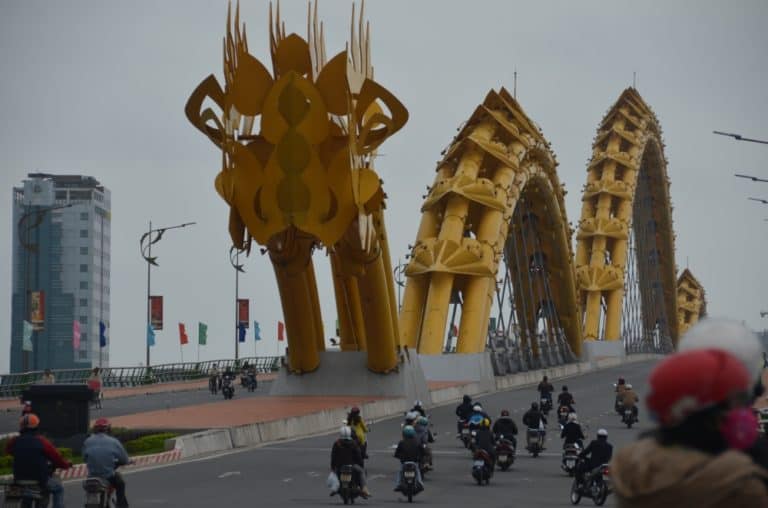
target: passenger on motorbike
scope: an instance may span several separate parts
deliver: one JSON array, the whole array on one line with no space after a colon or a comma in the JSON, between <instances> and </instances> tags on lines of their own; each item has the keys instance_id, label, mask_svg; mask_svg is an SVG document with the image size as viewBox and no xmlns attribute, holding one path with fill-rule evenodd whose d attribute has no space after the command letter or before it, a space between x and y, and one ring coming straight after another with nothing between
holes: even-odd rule
<instances>
[{"instance_id":1,"label":"passenger on motorbike","mask_svg":"<svg viewBox=\"0 0 768 508\"><path fill-rule=\"evenodd\" d=\"M362 497L367 498L372 495L367 489L363 458L360 450L353 440L352 435L352 429L348 426L342 426L340 430L340 438L334 442L331 455L331 469L338 477L341 467L349 464L353 468L355 479L360 485ZM333 491L330 495L335 495L338 491Z\"/></svg>"},{"instance_id":2,"label":"passenger on motorbike","mask_svg":"<svg viewBox=\"0 0 768 508\"><path fill-rule=\"evenodd\" d=\"M73 465L64 459L52 443L38 433L39 419L34 413L28 413L21 417L19 435L10 439L6 445L5 453L13 457L13 481L36 481L42 489L47 491L52 495L54 508L64 508L63 487L60 481L52 475L51 463L53 468L67 469Z\"/></svg>"},{"instance_id":3,"label":"passenger on motorbike","mask_svg":"<svg viewBox=\"0 0 768 508\"><path fill-rule=\"evenodd\" d=\"M490 421L488 418L484 418L481 422L479 427L476 432L474 442L473 451L480 449L485 451L490 458L491 462L489 466L492 472L495 465L495 440L490 428Z\"/></svg>"},{"instance_id":4,"label":"passenger on motorbike","mask_svg":"<svg viewBox=\"0 0 768 508\"><path fill-rule=\"evenodd\" d=\"M610 462L612 456L613 446L607 441L608 433L604 428L597 431L597 439L590 442L590 444L578 455L581 460L578 464L575 472L578 483L583 484L585 479L585 474L602 465Z\"/></svg>"},{"instance_id":5,"label":"passenger on motorbike","mask_svg":"<svg viewBox=\"0 0 768 508\"><path fill-rule=\"evenodd\" d=\"M416 433L416 439L423 447L429 469L432 465L432 456L431 451L429 448L429 443L435 442L429 430L429 422L428 418L424 416L420 416L415 422L414 429Z\"/></svg>"},{"instance_id":6,"label":"passenger on motorbike","mask_svg":"<svg viewBox=\"0 0 768 508\"><path fill-rule=\"evenodd\" d=\"M625 384L625 388L619 395L623 409L630 409L634 418L637 419L638 415L638 410L637 403L639 402L639 398L636 392L632 388L632 384Z\"/></svg>"},{"instance_id":7,"label":"passenger on motorbike","mask_svg":"<svg viewBox=\"0 0 768 508\"><path fill-rule=\"evenodd\" d=\"M399 459L401 463L401 467L396 476L396 484L394 491L400 491L402 482L403 466L406 462L413 462L419 465L424 454L424 449L417 439L416 431L413 426L407 425L402 429L402 438L398 444L394 454L395 458ZM423 490L422 478L420 470L417 466L416 471L416 483L419 490Z\"/></svg>"},{"instance_id":8,"label":"passenger on motorbike","mask_svg":"<svg viewBox=\"0 0 768 508\"><path fill-rule=\"evenodd\" d=\"M575 402L574 398L571 393L568 392L568 388L564 385L561 392L558 397L558 406L566 406L569 408L569 412L574 412L574 407Z\"/></svg>"},{"instance_id":9,"label":"passenger on motorbike","mask_svg":"<svg viewBox=\"0 0 768 508\"><path fill-rule=\"evenodd\" d=\"M546 428L547 422L546 416L540 411L538 402L533 402L530 409L524 414L522 419L523 423L527 428L536 429Z\"/></svg>"},{"instance_id":10,"label":"passenger on motorbike","mask_svg":"<svg viewBox=\"0 0 768 508\"><path fill-rule=\"evenodd\" d=\"M418 415L425 417L427 416L421 400L414 400L414 405L411 409L411 411L415 411L416 412L420 414Z\"/></svg>"},{"instance_id":11,"label":"passenger on motorbike","mask_svg":"<svg viewBox=\"0 0 768 508\"><path fill-rule=\"evenodd\" d=\"M86 439L83 445L82 454L88 470L88 476L100 478L110 483L115 489L118 508L128 507L126 496L126 485L121 475L116 471L116 467L128 464L130 460L126 451L120 441L110 435L111 423L105 418L99 418L95 422L91 436Z\"/></svg>"},{"instance_id":12,"label":"passenger on motorbike","mask_svg":"<svg viewBox=\"0 0 768 508\"><path fill-rule=\"evenodd\" d=\"M347 417L347 423L353 431L355 439L360 447L361 453L364 459L368 459L367 450L367 438L368 428L361 416L360 409L357 407L352 407Z\"/></svg>"},{"instance_id":13,"label":"passenger on motorbike","mask_svg":"<svg viewBox=\"0 0 768 508\"><path fill-rule=\"evenodd\" d=\"M552 401L552 394L554 390L554 386L548 381L548 377L545 375L542 380L538 385L537 389L540 394L540 399L547 399L551 405Z\"/></svg>"},{"instance_id":14,"label":"passenger on motorbike","mask_svg":"<svg viewBox=\"0 0 768 508\"><path fill-rule=\"evenodd\" d=\"M459 436L461 435L461 431L462 423L468 421L472 413L472 409L473 405L471 397L468 395L464 395L462 403L456 408L455 413L458 418L457 427L457 431Z\"/></svg>"},{"instance_id":15,"label":"passenger on motorbike","mask_svg":"<svg viewBox=\"0 0 768 508\"><path fill-rule=\"evenodd\" d=\"M482 405L478 403L475 403L472 408L472 412L470 416L470 419L474 419L472 418L475 417L479 416L490 421L490 417L489 416L482 407Z\"/></svg>"},{"instance_id":16,"label":"passenger on motorbike","mask_svg":"<svg viewBox=\"0 0 768 508\"><path fill-rule=\"evenodd\" d=\"M511 418L508 410L505 409L501 411L501 415L494 424L492 430L495 440L499 440L502 435L508 440L512 442L514 447L517 448L517 442L516 437L518 433L518 429L516 424Z\"/></svg>"},{"instance_id":17,"label":"passenger on motorbike","mask_svg":"<svg viewBox=\"0 0 768 508\"><path fill-rule=\"evenodd\" d=\"M578 422L578 419L576 413L570 413L568 416L568 421L561 432L561 436L564 440L563 446L564 448L570 444L576 444L581 448L583 448L583 440L586 439L581 426Z\"/></svg>"}]
</instances>

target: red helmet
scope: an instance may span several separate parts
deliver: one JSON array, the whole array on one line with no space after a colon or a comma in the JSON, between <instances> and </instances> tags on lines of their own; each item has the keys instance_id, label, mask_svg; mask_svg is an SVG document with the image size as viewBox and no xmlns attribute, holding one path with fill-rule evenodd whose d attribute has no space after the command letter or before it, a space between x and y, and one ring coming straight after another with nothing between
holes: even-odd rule
<instances>
[{"instance_id":1,"label":"red helmet","mask_svg":"<svg viewBox=\"0 0 768 508\"><path fill-rule=\"evenodd\" d=\"M505 409L501 411L501 416L504 417L508 417L510 414L508 410Z\"/></svg>"},{"instance_id":2,"label":"red helmet","mask_svg":"<svg viewBox=\"0 0 768 508\"><path fill-rule=\"evenodd\" d=\"M361 412L360 411L359 407L355 406L353 407L352 407L350 411L352 415L353 414L357 414Z\"/></svg>"},{"instance_id":3,"label":"red helmet","mask_svg":"<svg viewBox=\"0 0 768 508\"><path fill-rule=\"evenodd\" d=\"M111 428L111 424L107 418L101 418L95 420L93 428L95 432L108 432Z\"/></svg>"},{"instance_id":4,"label":"red helmet","mask_svg":"<svg viewBox=\"0 0 768 508\"><path fill-rule=\"evenodd\" d=\"M651 390L646 401L649 408L663 426L672 427L684 421L689 415L726 401L735 395L747 391L750 385L750 375L740 360L725 351L713 349L705 349L674 354L663 361L652 371L649 381Z\"/></svg>"},{"instance_id":5,"label":"red helmet","mask_svg":"<svg viewBox=\"0 0 768 508\"><path fill-rule=\"evenodd\" d=\"M37 429L40 423L39 417L33 413L30 412L21 417L19 424L20 430L33 429Z\"/></svg>"}]
</instances>

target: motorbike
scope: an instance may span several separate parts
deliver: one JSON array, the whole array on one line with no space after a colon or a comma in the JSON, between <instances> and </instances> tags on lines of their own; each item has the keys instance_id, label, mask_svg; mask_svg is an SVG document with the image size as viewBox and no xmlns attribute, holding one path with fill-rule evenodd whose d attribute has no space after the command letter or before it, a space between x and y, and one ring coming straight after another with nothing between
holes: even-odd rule
<instances>
[{"instance_id":1,"label":"motorbike","mask_svg":"<svg viewBox=\"0 0 768 508\"><path fill-rule=\"evenodd\" d=\"M88 477L83 483L83 488L86 494L85 501L85 508L112 508L116 506L116 501L115 488L105 479L97 477Z\"/></svg>"},{"instance_id":2,"label":"motorbike","mask_svg":"<svg viewBox=\"0 0 768 508\"><path fill-rule=\"evenodd\" d=\"M637 422L637 419L633 413L632 408L625 408L622 413L622 423L626 424L627 428L631 428L633 424Z\"/></svg>"},{"instance_id":3,"label":"motorbike","mask_svg":"<svg viewBox=\"0 0 768 508\"><path fill-rule=\"evenodd\" d=\"M543 432L536 428L528 428L526 435L526 448L533 457L537 457L543 449Z\"/></svg>"},{"instance_id":4,"label":"motorbike","mask_svg":"<svg viewBox=\"0 0 768 508\"><path fill-rule=\"evenodd\" d=\"M422 454L418 465L422 478L426 477L426 473L432 469L431 460L431 449L427 446L423 444L424 453Z\"/></svg>"},{"instance_id":5,"label":"motorbike","mask_svg":"<svg viewBox=\"0 0 768 508\"><path fill-rule=\"evenodd\" d=\"M222 382L221 390L223 395L226 400L232 399L234 395L234 388L233 383L231 379L227 377L225 377Z\"/></svg>"},{"instance_id":6,"label":"motorbike","mask_svg":"<svg viewBox=\"0 0 768 508\"><path fill-rule=\"evenodd\" d=\"M547 417L552 408L552 401L550 398L542 397L540 401L540 406L542 413Z\"/></svg>"},{"instance_id":7,"label":"motorbike","mask_svg":"<svg viewBox=\"0 0 768 508\"><path fill-rule=\"evenodd\" d=\"M568 416L571 410L568 406L560 406L558 409L558 421L561 431L567 422Z\"/></svg>"},{"instance_id":8,"label":"motorbike","mask_svg":"<svg viewBox=\"0 0 768 508\"><path fill-rule=\"evenodd\" d=\"M409 503L413 503L413 497L423 490L423 486L417 482L417 477L416 470L418 466L415 462L404 462L401 479L399 486L399 489L402 494L407 497Z\"/></svg>"},{"instance_id":9,"label":"motorbike","mask_svg":"<svg viewBox=\"0 0 768 508\"><path fill-rule=\"evenodd\" d=\"M256 390L257 386L257 380L255 372L249 372L247 376L246 386L249 392L253 392Z\"/></svg>"},{"instance_id":10,"label":"motorbike","mask_svg":"<svg viewBox=\"0 0 768 508\"><path fill-rule=\"evenodd\" d=\"M611 492L610 477L610 470L606 463L588 472L585 476L583 484L579 484L577 479L575 478L571 489L570 498L571 503L575 505L579 503L582 497L591 498L596 506L602 506Z\"/></svg>"},{"instance_id":11,"label":"motorbike","mask_svg":"<svg viewBox=\"0 0 768 508\"><path fill-rule=\"evenodd\" d=\"M510 440L505 438L504 435L500 435L497 440L495 450L497 460L497 464L502 471L507 471L515 461L515 455L516 451L513 442Z\"/></svg>"},{"instance_id":12,"label":"motorbike","mask_svg":"<svg viewBox=\"0 0 768 508\"><path fill-rule=\"evenodd\" d=\"M354 504L354 500L362 494L362 490L356 477L355 476L353 467L350 465L345 465L340 468L338 477L339 477L339 485L338 493L345 505L350 504Z\"/></svg>"},{"instance_id":13,"label":"motorbike","mask_svg":"<svg viewBox=\"0 0 768 508\"><path fill-rule=\"evenodd\" d=\"M570 476L574 476L579 453L581 452L581 448L578 443L570 443L565 445L562 456L561 468Z\"/></svg>"},{"instance_id":14,"label":"motorbike","mask_svg":"<svg viewBox=\"0 0 768 508\"><path fill-rule=\"evenodd\" d=\"M478 486L484 485L488 485L491 477L492 476L493 466L492 460L490 456L485 450L479 449L473 454L473 460L472 475L476 481Z\"/></svg>"},{"instance_id":15,"label":"motorbike","mask_svg":"<svg viewBox=\"0 0 768 508\"><path fill-rule=\"evenodd\" d=\"M12 508L44 508L48 507L50 498L50 493L41 486L37 481L10 480L4 483L4 507Z\"/></svg>"},{"instance_id":16,"label":"motorbike","mask_svg":"<svg viewBox=\"0 0 768 508\"><path fill-rule=\"evenodd\" d=\"M459 438L462 442L465 448L469 449L471 442L471 432L469 427L469 423L465 420L459 420L460 430L460 434Z\"/></svg>"},{"instance_id":17,"label":"motorbike","mask_svg":"<svg viewBox=\"0 0 768 508\"><path fill-rule=\"evenodd\" d=\"M757 410L758 422L758 431L764 434L768 434L768 408L764 408Z\"/></svg>"}]
</instances>

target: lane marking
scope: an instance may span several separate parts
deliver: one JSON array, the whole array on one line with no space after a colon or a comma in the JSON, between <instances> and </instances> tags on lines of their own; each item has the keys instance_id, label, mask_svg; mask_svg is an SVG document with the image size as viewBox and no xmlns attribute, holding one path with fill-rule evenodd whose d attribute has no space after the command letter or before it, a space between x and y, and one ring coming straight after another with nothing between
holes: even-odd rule
<instances>
[{"instance_id":1,"label":"lane marking","mask_svg":"<svg viewBox=\"0 0 768 508\"><path fill-rule=\"evenodd\" d=\"M288 483L293 481L293 478L285 478L282 480L284 483Z\"/></svg>"},{"instance_id":2,"label":"lane marking","mask_svg":"<svg viewBox=\"0 0 768 508\"><path fill-rule=\"evenodd\" d=\"M242 472L238 471L230 471L221 474L217 477L220 479L226 478L232 476L240 476Z\"/></svg>"}]
</instances>

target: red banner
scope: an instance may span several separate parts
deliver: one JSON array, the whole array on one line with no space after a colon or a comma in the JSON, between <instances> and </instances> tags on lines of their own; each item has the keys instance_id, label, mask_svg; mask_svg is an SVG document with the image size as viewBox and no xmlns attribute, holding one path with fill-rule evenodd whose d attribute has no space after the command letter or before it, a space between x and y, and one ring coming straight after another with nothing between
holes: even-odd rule
<instances>
[{"instance_id":1,"label":"red banner","mask_svg":"<svg viewBox=\"0 0 768 508\"><path fill-rule=\"evenodd\" d=\"M150 296L150 320L153 330L157 331L163 329L163 296Z\"/></svg>"},{"instance_id":2,"label":"red banner","mask_svg":"<svg viewBox=\"0 0 768 508\"><path fill-rule=\"evenodd\" d=\"M189 340L185 329L185 325L183 323L179 323L179 328L180 344L183 345L187 344Z\"/></svg>"},{"instance_id":3,"label":"red banner","mask_svg":"<svg viewBox=\"0 0 768 508\"><path fill-rule=\"evenodd\" d=\"M285 326L283 322L279 321L278 324L278 341L283 341L285 340L284 329L285 331Z\"/></svg>"},{"instance_id":4,"label":"red banner","mask_svg":"<svg viewBox=\"0 0 768 508\"><path fill-rule=\"evenodd\" d=\"M237 299L238 324L244 327L249 328L249 299Z\"/></svg>"},{"instance_id":5,"label":"red banner","mask_svg":"<svg viewBox=\"0 0 768 508\"><path fill-rule=\"evenodd\" d=\"M45 293L42 291L31 291L29 296L30 300L30 314L29 319L35 330L42 330L44 326L45 316Z\"/></svg>"}]
</instances>

